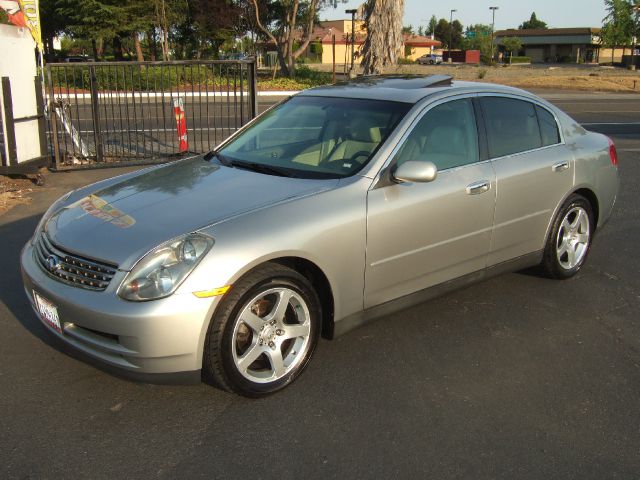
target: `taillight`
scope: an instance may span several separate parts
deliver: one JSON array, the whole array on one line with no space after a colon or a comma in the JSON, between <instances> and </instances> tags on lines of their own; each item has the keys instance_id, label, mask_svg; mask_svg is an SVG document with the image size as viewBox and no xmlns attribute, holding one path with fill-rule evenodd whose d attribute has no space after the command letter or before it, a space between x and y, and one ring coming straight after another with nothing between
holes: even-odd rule
<instances>
[{"instance_id":1,"label":"taillight","mask_svg":"<svg viewBox=\"0 0 640 480\"><path fill-rule=\"evenodd\" d=\"M609 153L611 162L613 166L617 167L618 165L618 157L616 148L614 143L611 138L608 138L609 146Z\"/></svg>"}]
</instances>

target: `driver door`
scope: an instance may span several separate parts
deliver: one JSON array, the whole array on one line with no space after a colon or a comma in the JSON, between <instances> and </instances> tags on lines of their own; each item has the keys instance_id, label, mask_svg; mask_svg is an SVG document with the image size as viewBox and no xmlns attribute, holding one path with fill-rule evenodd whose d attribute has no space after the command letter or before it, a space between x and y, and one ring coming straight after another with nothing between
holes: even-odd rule
<instances>
[{"instance_id":1,"label":"driver door","mask_svg":"<svg viewBox=\"0 0 640 480\"><path fill-rule=\"evenodd\" d=\"M438 169L437 179L428 183L399 183L373 188L368 192L368 212L364 307L368 308L485 268L490 247L496 195L496 178L490 161L480 161L478 135L473 102L469 97L443 102L431 108L419 118L401 144L392 161L398 165L406 161L432 161Z\"/></svg>"}]
</instances>

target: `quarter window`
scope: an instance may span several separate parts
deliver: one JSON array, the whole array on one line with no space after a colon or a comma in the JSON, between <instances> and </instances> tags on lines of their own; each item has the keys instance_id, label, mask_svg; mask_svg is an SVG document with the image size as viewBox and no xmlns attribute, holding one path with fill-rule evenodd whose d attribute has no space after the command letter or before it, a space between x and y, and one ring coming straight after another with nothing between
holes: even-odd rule
<instances>
[{"instance_id":1,"label":"quarter window","mask_svg":"<svg viewBox=\"0 0 640 480\"><path fill-rule=\"evenodd\" d=\"M478 139L473 106L470 99L463 99L449 102L436 106L427 112L419 121L406 139L397 157L397 163L400 164L406 161L430 161L434 163L439 171L474 163L479 160L478 147Z\"/></svg>"},{"instance_id":2,"label":"quarter window","mask_svg":"<svg viewBox=\"0 0 640 480\"><path fill-rule=\"evenodd\" d=\"M539 148L543 145L535 107L532 103L526 101L500 97L484 97L480 99L485 118L490 156L495 158L527 151Z\"/></svg>"},{"instance_id":3,"label":"quarter window","mask_svg":"<svg viewBox=\"0 0 640 480\"><path fill-rule=\"evenodd\" d=\"M553 115L548 111L542 107L536 106L536 110L542 139L543 146L555 145L561 142L557 123Z\"/></svg>"}]
</instances>

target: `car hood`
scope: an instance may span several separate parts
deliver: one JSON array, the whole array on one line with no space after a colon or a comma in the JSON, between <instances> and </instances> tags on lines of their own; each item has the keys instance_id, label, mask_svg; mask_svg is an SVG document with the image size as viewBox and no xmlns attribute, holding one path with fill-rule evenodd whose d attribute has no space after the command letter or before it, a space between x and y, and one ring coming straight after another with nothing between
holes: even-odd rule
<instances>
[{"instance_id":1,"label":"car hood","mask_svg":"<svg viewBox=\"0 0 640 480\"><path fill-rule=\"evenodd\" d=\"M333 188L339 180L293 179L222 166L205 160L201 156L170 164L104 187L96 186L95 191L83 192L85 196L70 203L52 215L45 227L50 239L60 247L73 253L98 260L119 265L120 269L129 270L141 256L161 243L176 237L254 210Z\"/></svg>"}]
</instances>

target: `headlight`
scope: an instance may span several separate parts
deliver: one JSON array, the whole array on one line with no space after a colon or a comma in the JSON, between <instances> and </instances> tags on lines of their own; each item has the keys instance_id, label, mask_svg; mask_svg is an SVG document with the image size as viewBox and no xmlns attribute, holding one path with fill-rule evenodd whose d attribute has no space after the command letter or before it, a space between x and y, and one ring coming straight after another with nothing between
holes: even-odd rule
<instances>
[{"instance_id":1,"label":"headlight","mask_svg":"<svg viewBox=\"0 0 640 480\"><path fill-rule=\"evenodd\" d=\"M132 301L142 301L161 298L172 294L196 266L212 246L214 242L212 238L198 233L192 233L161 245L143 257L127 276L118 290L118 294L121 298Z\"/></svg>"}]
</instances>

